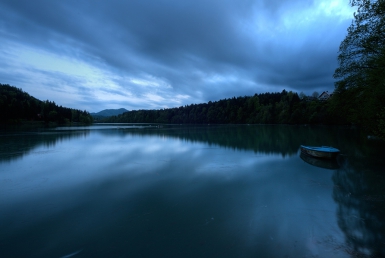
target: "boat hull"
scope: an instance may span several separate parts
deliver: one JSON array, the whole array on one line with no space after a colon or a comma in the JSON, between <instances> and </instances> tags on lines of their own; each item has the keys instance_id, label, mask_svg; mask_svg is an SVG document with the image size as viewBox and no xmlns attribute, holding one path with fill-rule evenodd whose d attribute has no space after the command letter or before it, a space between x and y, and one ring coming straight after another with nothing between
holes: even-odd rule
<instances>
[{"instance_id":1,"label":"boat hull","mask_svg":"<svg viewBox=\"0 0 385 258\"><path fill-rule=\"evenodd\" d=\"M339 150L332 147L318 147L302 146L301 144L301 151L302 153L316 158L325 159L332 159L336 158L339 153Z\"/></svg>"}]
</instances>

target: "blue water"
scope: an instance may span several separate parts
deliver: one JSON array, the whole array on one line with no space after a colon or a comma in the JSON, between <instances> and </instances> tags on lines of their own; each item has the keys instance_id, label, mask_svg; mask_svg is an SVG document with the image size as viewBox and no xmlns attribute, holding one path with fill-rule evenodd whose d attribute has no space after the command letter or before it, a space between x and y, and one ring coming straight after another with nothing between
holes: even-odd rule
<instances>
[{"instance_id":1,"label":"blue water","mask_svg":"<svg viewBox=\"0 0 385 258\"><path fill-rule=\"evenodd\" d=\"M137 125L114 124L85 127L62 127L50 129L8 130L0 133L0 257L355 257L354 255L371 255L380 257L385 254L385 218L384 161L375 155L384 143L370 141L351 130L338 128L313 128L297 126L197 126ZM342 155L333 163L309 159L300 156L299 148L300 144L333 146L341 150Z\"/></svg>"}]
</instances>

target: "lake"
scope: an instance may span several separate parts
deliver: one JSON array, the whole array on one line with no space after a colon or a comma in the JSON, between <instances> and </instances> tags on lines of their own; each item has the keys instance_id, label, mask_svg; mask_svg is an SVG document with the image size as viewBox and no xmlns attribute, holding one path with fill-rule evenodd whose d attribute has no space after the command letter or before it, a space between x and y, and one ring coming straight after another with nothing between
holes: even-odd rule
<instances>
[{"instance_id":1,"label":"lake","mask_svg":"<svg viewBox=\"0 0 385 258\"><path fill-rule=\"evenodd\" d=\"M96 124L88 127L37 128L29 130L3 129L0 133L0 257L244 257L385 257L385 174L384 143L364 137L355 129L332 127L248 125L205 125L199 126L136 124ZM340 149L342 154L333 162L316 160L300 155L299 147L301 145L328 145Z\"/></svg>"}]
</instances>

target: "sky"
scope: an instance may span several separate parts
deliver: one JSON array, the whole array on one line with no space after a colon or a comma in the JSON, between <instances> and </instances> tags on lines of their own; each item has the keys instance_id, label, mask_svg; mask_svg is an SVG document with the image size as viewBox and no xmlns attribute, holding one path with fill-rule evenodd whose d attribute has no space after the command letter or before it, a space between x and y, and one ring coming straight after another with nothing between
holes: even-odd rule
<instances>
[{"instance_id":1,"label":"sky","mask_svg":"<svg viewBox=\"0 0 385 258\"><path fill-rule=\"evenodd\" d=\"M106 109L125 108L129 110L170 108L241 96L252 96L257 93L289 91L310 95L314 92L333 91L334 85L333 74L338 65L337 58L339 45L346 35L355 10L349 5L349 0L135 0L0 0L0 83L15 86L41 100L49 100L66 107L96 112Z\"/></svg>"}]
</instances>

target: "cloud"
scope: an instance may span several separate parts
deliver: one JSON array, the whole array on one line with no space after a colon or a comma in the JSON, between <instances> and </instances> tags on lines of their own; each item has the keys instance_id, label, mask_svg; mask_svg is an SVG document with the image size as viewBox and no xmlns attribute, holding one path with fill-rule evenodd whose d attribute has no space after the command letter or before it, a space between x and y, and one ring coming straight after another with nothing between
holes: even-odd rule
<instances>
[{"instance_id":1,"label":"cloud","mask_svg":"<svg viewBox=\"0 0 385 258\"><path fill-rule=\"evenodd\" d=\"M289 90L311 93L315 90L330 90L334 88L332 76L337 64L337 51L352 17L352 10L342 1L246 1L226 0L208 1L144 0L140 1L100 0L91 1L3 0L0 4L0 38L2 45L0 52L0 63L10 63L8 67L0 69L0 83L10 83L25 90L34 88L38 99L58 92L58 104L67 90L73 99L67 97L65 104L95 111L99 109L123 107L130 109L162 108L265 92ZM48 85L61 85L56 88Z\"/></svg>"}]
</instances>

